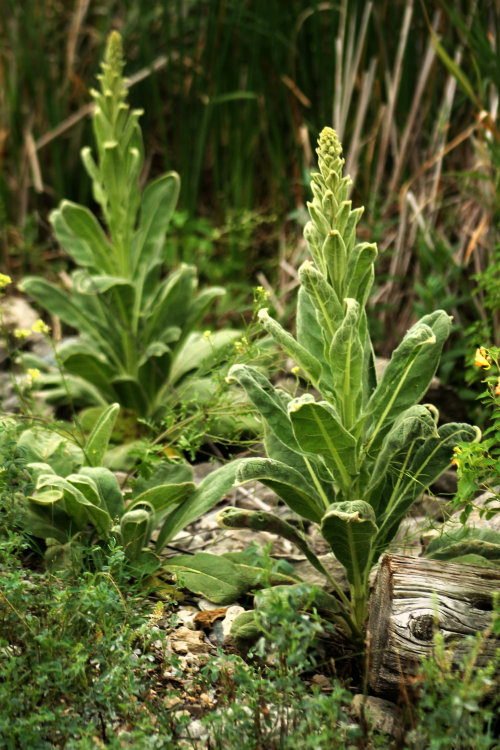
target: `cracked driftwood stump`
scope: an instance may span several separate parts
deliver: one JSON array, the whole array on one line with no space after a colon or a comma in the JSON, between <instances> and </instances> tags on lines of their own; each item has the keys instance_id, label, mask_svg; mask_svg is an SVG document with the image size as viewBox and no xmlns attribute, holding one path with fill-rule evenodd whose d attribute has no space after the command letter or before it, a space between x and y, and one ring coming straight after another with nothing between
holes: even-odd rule
<instances>
[{"instance_id":1,"label":"cracked driftwood stump","mask_svg":"<svg viewBox=\"0 0 500 750\"><path fill-rule=\"evenodd\" d=\"M478 663L488 663L500 646L500 640L487 631L491 623L494 592L500 593L500 570L469 565L395 555L386 555L382 561L370 603L370 615L368 633L369 655L369 685L377 695L395 697L416 673L422 657L431 655L435 630L441 633L447 646L453 644L455 659L459 659L465 648L465 636L479 632L485 633L485 642Z\"/></svg>"}]
</instances>

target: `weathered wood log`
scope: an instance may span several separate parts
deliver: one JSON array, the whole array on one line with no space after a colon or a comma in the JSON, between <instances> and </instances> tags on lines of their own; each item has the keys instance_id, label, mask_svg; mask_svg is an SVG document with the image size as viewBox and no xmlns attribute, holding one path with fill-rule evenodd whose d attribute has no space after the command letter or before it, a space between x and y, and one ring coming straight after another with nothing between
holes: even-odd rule
<instances>
[{"instance_id":1,"label":"weathered wood log","mask_svg":"<svg viewBox=\"0 0 500 750\"><path fill-rule=\"evenodd\" d=\"M500 593L500 570L397 555L386 555L382 561L370 602L370 614L368 631L369 683L373 693L387 697L395 697L403 687L407 687L417 671L422 657L431 655L435 631L441 633L447 646L453 644L453 659L458 661L466 649L465 636L479 632L485 633L485 640L478 663L484 664L491 660L500 644L500 640L490 633L494 592Z\"/></svg>"}]
</instances>

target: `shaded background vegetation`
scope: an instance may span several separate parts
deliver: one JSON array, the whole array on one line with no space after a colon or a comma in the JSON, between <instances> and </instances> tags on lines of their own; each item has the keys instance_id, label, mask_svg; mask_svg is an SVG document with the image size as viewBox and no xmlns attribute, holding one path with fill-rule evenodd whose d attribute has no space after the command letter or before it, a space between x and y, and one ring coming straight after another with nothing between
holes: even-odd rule
<instances>
[{"instance_id":1,"label":"shaded background vegetation","mask_svg":"<svg viewBox=\"0 0 500 750\"><path fill-rule=\"evenodd\" d=\"M249 283L269 285L278 314L286 318L302 249L300 239L315 139L324 124L335 126L343 142L355 200L367 206L363 229L379 242L378 282L372 302L372 318L380 355L388 354L415 317L439 305L454 315L456 331L443 360L441 377L452 381L458 363L463 377L464 357L487 336L495 338L497 309L488 309L488 290L478 290L473 276L495 266L497 253L498 197L495 158L499 135L495 128L500 67L497 49L498 12L494 2L467 0L457 3L386 0L377 3L288 0L159 0L145 4L130 0L123 2L31 0L21 3L5 0L6 11L0 22L0 256L3 269L16 278L39 268L51 276L67 263L52 237L46 216L64 198L91 204L90 183L80 164L79 148L91 142L89 90L94 85L107 34L116 27L124 38L132 104L145 110L142 120L146 151L145 181L167 169L176 169L182 177L181 203L167 245L170 261L196 262L204 280L230 285L226 314L237 319L249 302Z\"/></svg>"}]
</instances>

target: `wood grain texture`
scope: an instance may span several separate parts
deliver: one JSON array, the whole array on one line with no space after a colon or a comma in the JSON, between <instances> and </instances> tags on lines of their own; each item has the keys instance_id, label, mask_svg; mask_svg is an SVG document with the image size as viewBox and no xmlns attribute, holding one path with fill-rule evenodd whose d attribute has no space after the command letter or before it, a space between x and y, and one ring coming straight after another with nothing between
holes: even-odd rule
<instances>
[{"instance_id":1,"label":"wood grain texture","mask_svg":"<svg viewBox=\"0 0 500 750\"><path fill-rule=\"evenodd\" d=\"M396 555L386 555L382 561L371 599L368 633L369 665L369 685L377 695L395 696L417 672L421 658L432 653L434 633L439 630L447 645L454 645L454 659L459 659L465 649L465 636L484 631L487 636L481 656L481 663L486 663L500 646L500 640L487 633L491 623L493 595L500 592L500 570Z\"/></svg>"}]
</instances>

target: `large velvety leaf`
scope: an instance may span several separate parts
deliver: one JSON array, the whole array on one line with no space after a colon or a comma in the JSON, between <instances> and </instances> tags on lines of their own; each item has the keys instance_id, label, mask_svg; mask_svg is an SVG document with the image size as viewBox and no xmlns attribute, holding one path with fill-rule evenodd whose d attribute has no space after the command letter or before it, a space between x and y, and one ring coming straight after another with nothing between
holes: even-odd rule
<instances>
[{"instance_id":1,"label":"large velvety leaf","mask_svg":"<svg viewBox=\"0 0 500 750\"><path fill-rule=\"evenodd\" d=\"M99 495L109 515L112 520L121 517L124 511L124 503L122 494L115 475L107 468L100 466L87 466L80 469L79 474L90 477L98 488Z\"/></svg>"},{"instance_id":2,"label":"large velvety leaf","mask_svg":"<svg viewBox=\"0 0 500 750\"><path fill-rule=\"evenodd\" d=\"M500 532L494 529L460 526L456 528L450 529L431 540L426 552L426 556L432 559L450 560L467 555L478 555L486 560L500 562Z\"/></svg>"},{"instance_id":3,"label":"large velvety leaf","mask_svg":"<svg viewBox=\"0 0 500 750\"><path fill-rule=\"evenodd\" d=\"M348 260L348 265L346 277L346 296L356 299L362 308L364 308L370 292L374 277L374 271L373 266L377 253L377 245L368 243L359 243L353 250L352 254Z\"/></svg>"},{"instance_id":4,"label":"large velvety leaf","mask_svg":"<svg viewBox=\"0 0 500 750\"><path fill-rule=\"evenodd\" d=\"M276 389L260 371L253 367L245 365L235 365L229 369L227 382L238 382L245 390L248 396L279 441L289 449L301 452L294 435L291 423L288 416L286 404L290 400L290 397Z\"/></svg>"},{"instance_id":5,"label":"large velvety leaf","mask_svg":"<svg viewBox=\"0 0 500 750\"><path fill-rule=\"evenodd\" d=\"M229 350L233 342L241 336L241 332L226 329L213 332L209 338L198 332L191 332L184 343L175 353L170 373L170 382L174 384L179 382L186 374L204 368L209 368L225 350Z\"/></svg>"},{"instance_id":6,"label":"large velvety leaf","mask_svg":"<svg viewBox=\"0 0 500 750\"><path fill-rule=\"evenodd\" d=\"M325 514L322 521L322 533L338 560L344 565L349 582L359 588L365 583L367 568L370 562L372 544L377 532L374 512L369 504L361 500L336 503L331 505Z\"/></svg>"},{"instance_id":7,"label":"large velvety leaf","mask_svg":"<svg viewBox=\"0 0 500 750\"><path fill-rule=\"evenodd\" d=\"M163 252L166 231L177 203L180 187L180 178L175 172L169 172L148 184L142 195L141 202L141 211L139 221L139 227L133 242L132 272L140 265L147 268L153 260Z\"/></svg>"},{"instance_id":8,"label":"large velvety leaf","mask_svg":"<svg viewBox=\"0 0 500 750\"><path fill-rule=\"evenodd\" d=\"M45 429L41 427L34 427L24 431L16 444L23 451L23 456L28 462L47 463L56 474L64 476L73 472L82 465L84 458L83 450L71 440L54 431Z\"/></svg>"},{"instance_id":9,"label":"large velvety leaf","mask_svg":"<svg viewBox=\"0 0 500 750\"><path fill-rule=\"evenodd\" d=\"M202 596L215 603L223 605L229 605L235 602L241 595L247 591L247 583L244 576L238 575L238 566L230 560L221 556L212 555L207 553L198 553L194 555L182 555L171 559L162 567L167 572L174 574L177 581L180 585L197 594Z\"/></svg>"},{"instance_id":10,"label":"large velvety leaf","mask_svg":"<svg viewBox=\"0 0 500 750\"><path fill-rule=\"evenodd\" d=\"M328 277L333 287L342 299L345 295L345 291L344 287L347 258L347 252L343 236L337 229L331 229L326 236L322 246L322 254L326 266L328 270Z\"/></svg>"},{"instance_id":11,"label":"large velvety leaf","mask_svg":"<svg viewBox=\"0 0 500 750\"><path fill-rule=\"evenodd\" d=\"M192 266L182 265L172 272L158 287L155 295L150 304L142 311L143 319L142 323L144 342L154 341L161 336L161 332L167 327L176 326L184 332L185 323L190 311L194 293L197 284L196 269Z\"/></svg>"},{"instance_id":12,"label":"large velvety leaf","mask_svg":"<svg viewBox=\"0 0 500 750\"><path fill-rule=\"evenodd\" d=\"M281 442L265 424L264 429L264 443L269 458L285 464L301 474L304 480L312 485L323 502L325 508L336 500L336 494L331 474L320 456L307 455L292 450Z\"/></svg>"},{"instance_id":13,"label":"large velvety leaf","mask_svg":"<svg viewBox=\"0 0 500 750\"><path fill-rule=\"evenodd\" d=\"M346 308L344 317L332 339L328 357L331 368L334 394L338 410L342 417L342 423L348 430L352 428L360 412L363 362L363 347L358 330L360 311L359 305L354 299L346 298L344 302Z\"/></svg>"},{"instance_id":14,"label":"large velvety leaf","mask_svg":"<svg viewBox=\"0 0 500 750\"><path fill-rule=\"evenodd\" d=\"M322 612L335 615L340 614L344 611L338 599L325 591L319 588L303 582L299 582L289 585L277 585L270 588L266 588L255 594L255 603L258 609L261 609L271 605L274 597L283 597L288 604L293 608L297 610L311 610L313 607Z\"/></svg>"},{"instance_id":15,"label":"large velvety leaf","mask_svg":"<svg viewBox=\"0 0 500 750\"><path fill-rule=\"evenodd\" d=\"M326 279L314 266L310 261L305 261L299 269L299 278L301 283L308 294L311 301L314 306L319 324L322 331L324 341L330 341L338 328L343 318L343 314L342 305L337 296L333 288Z\"/></svg>"},{"instance_id":16,"label":"large velvety leaf","mask_svg":"<svg viewBox=\"0 0 500 750\"><path fill-rule=\"evenodd\" d=\"M436 426L437 414L428 407L423 405L416 405L404 411L395 421L392 427L385 437L375 462L371 467L369 480L364 495L365 499L369 501L377 515L380 499L380 491L385 485L387 471L391 468L393 472L409 453L412 445L415 441L438 435Z\"/></svg>"},{"instance_id":17,"label":"large velvety leaf","mask_svg":"<svg viewBox=\"0 0 500 750\"><path fill-rule=\"evenodd\" d=\"M141 552L146 546L152 530L153 520L153 513L144 508L136 508L125 513L121 519L120 524L120 529L121 539L125 554L127 558L132 561L136 560Z\"/></svg>"},{"instance_id":18,"label":"large velvety leaf","mask_svg":"<svg viewBox=\"0 0 500 750\"><path fill-rule=\"evenodd\" d=\"M103 273L113 273L117 270L114 266L112 249L102 228L93 214L85 207L66 200L60 204L59 208L52 212L50 219L57 238L66 251L70 254L78 265L92 267L97 271Z\"/></svg>"},{"instance_id":19,"label":"large velvety leaf","mask_svg":"<svg viewBox=\"0 0 500 750\"><path fill-rule=\"evenodd\" d=\"M326 364L325 355L325 344L321 326L311 297L302 284L299 289L297 305L296 321L297 339L300 345L306 348L321 364L322 372L320 383L321 389L332 390L332 387L329 369Z\"/></svg>"},{"instance_id":20,"label":"large velvety leaf","mask_svg":"<svg viewBox=\"0 0 500 750\"><path fill-rule=\"evenodd\" d=\"M159 553L167 543L189 524L212 508L232 489L238 469L243 459L236 459L215 470L202 481L191 495L168 515L159 533L156 544L156 549Z\"/></svg>"},{"instance_id":21,"label":"large velvety leaf","mask_svg":"<svg viewBox=\"0 0 500 750\"><path fill-rule=\"evenodd\" d=\"M66 351L61 356L61 360L64 366L64 370L80 378L85 380L101 392L103 398L109 400L112 392L111 381L115 374L115 370L99 352L88 353L86 344L79 349L78 342L72 342L71 350L65 346Z\"/></svg>"},{"instance_id":22,"label":"large velvety leaf","mask_svg":"<svg viewBox=\"0 0 500 750\"><path fill-rule=\"evenodd\" d=\"M403 464L394 468L394 472L388 471L389 482L387 495L381 499L380 510L381 514L379 524L380 529L376 542L376 552L381 553L394 536L401 522L416 498L420 495L450 466L454 447L460 442L474 442L480 440L481 434L478 428L467 424L447 423L438 428L438 437L428 437L419 447L415 446L412 452L405 456Z\"/></svg>"},{"instance_id":23,"label":"large velvety leaf","mask_svg":"<svg viewBox=\"0 0 500 750\"><path fill-rule=\"evenodd\" d=\"M236 485L258 480L274 491L278 496L282 498L293 511L302 517L318 523L320 522L324 511L324 507L314 487L312 477L308 483L301 474L289 465L274 460L262 458L248 458L241 464L236 477Z\"/></svg>"},{"instance_id":24,"label":"large velvety leaf","mask_svg":"<svg viewBox=\"0 0 500 750\"><path fill-rule=\"evenodd\" d=\"M395 418L402 412L419 401L425 393L436 370L443 345L450 332L451 319L445 311L438 311L425 316L410 329L394 352L378 386L374 392L367 406L368 420L367 426L370 446L374 445L379 440Z\"/></svg>"},{"instance_id":25,"label":"large velvety leaf","mask_svg":"<svg viewBox=\"0 0 500 750\"><path fill-rule=\"evenodd\" d=\"M111 384L119 402L124 408L129 409L138 415L146 417L149 416L149 411L150 403L148 397L143 388L141 383L134 377L127 375L119 375L112 379Z\"/></svg>"},{"instance_id":26,"label":"large velvety leaf","mask_svg":"<svg viewBox=\"0 0 500 750\"><path fill-rule=\"evenodd\" d=\"M282 537L292 542L305 556L312 566L328 579L330 577L321 562L310 546L305 536L291 524L272 513L264 511L254 511L232 507L226 507L217 515L216 520L219 526L226 529L243 528L258 531L266 531Z\"/></svg>"},{"instance_id":27,"label":"large velvety leaf","mask_svg":"<svg viewBox=\"0 0 500 750\"><path fill-rule=\"evenodd\" d=\"M358 472L357 461L357 442L353 435L344 428L331 406L326 402L315 402L312 396L306 395L293 400L289 405L289 414L297 442L304 452L322 456L339 486L345 491L349 488Z\"/></svg>"},{"instance_id":28,"label":"large velvety leaf","mask_svg":"<svg viewBox=\"0 0 500 750\"><path fill-rule=\"evenodd\" d=\"M44 308L67 324L80 331L86 332L90 335L98 335L97 322L88 309L75 301L68 293L64 292L56 286L38 277L26 277L19 285L23 292L31 296ZM105 342L101 339L99 349L106 351L106 345L101 346Z\"/></svg>"},{"instance_id":29,"label":"large velvety leaf","mask_svg":"<svg viewBox=\"0 0 500 750\"><path fill-rule=\"evenodd\" d=\"M28 498L23 511L23 522L28 532L34 536L43 539L54 539L63 544L67 542L71 536L77 529L73 527L72 521L66 513L59 507L58 503L63 493L56 490L46 489L37 493L36 502Z\"/></svg>"}]
</instances>

